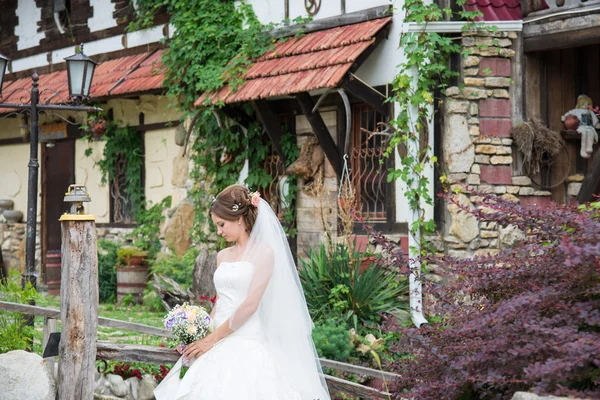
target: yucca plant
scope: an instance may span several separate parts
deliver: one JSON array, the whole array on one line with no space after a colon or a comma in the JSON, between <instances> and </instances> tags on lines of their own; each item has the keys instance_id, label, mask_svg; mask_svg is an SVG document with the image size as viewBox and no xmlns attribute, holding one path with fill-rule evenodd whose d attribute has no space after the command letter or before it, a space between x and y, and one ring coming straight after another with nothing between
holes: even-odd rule
<instances>
[{"instance_id":1,"label":"yucca plant","mask_svg":"<svg viewBox=\"0 0 600 400\"><path fill-rule=\"evenodd\" d=\"M304 289L306 300L313 320L318 321L333 316L338 316L346 320L354 319L367 324L378 321L381 313L391 313L408 307L407 299L408 291L408 286L405 278L394 272L385 269L375 264L369 266L361 272L360 265L363 254L349 249L343 245L336 245L329 252L322 243L317 250L311 249L306 258L301 259L301 267L299 273Z\"/></svg>"}]
</instances>

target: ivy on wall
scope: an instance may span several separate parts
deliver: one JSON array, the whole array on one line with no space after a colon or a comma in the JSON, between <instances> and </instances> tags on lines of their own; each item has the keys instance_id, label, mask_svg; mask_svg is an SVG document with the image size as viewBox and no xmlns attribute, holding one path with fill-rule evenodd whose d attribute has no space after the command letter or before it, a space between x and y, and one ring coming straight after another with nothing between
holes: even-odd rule
<instances>
[{"instance_id":1,"label":"ivy on wall","mask_svg":"<svg viewBox=\"0 0 600 400\"><path fill-rule=\"evenodd\" d=\"M459 74L450 68L450 59L453 54L469 55L461 47L461 43L442 33L424 31L418 32L403 32L400 38L400 46L404 51L404 60L400 65L396 76L393 81L393 90L390 101L398 104L398 111L391 123L396 129L386 152L387 156L393 155L396 148L401 145L418 150L401 158L401 166L389 170L388 181L400 179L405 182L408 189L405 193L411 209L418 211L418 218L409 228L411 233L420 232L422 252L429 250L425 235L435 233L436 226L434 220L426 220L424 206L434 204L429 190L430 182L426 174L427 164L432 163L437 166L437 159L433 154L433 149L428 145L423 146L421 136L428 129L427 122L431 120L435 102L434 94L439 91L444 92L452 78ZM440 9L438 5L421 0L405 0L402 9L404 13L404 21L408 23L413 22L425 26L429 22L442 21L453 15L452 9ZM467 21L462 31L470 31L480 29L482 25L473 21L482 14L478 11L458 11L459 20ZM457 5L462 8L465 0L458 0ZM442 181L445 175L441 174Z\"/></svg>"},{"instance_id":2,"label":"ivy on wall","mask_svg":"<svg viewBox=\"0 0 600 400\"><path fill-rule=\"evenodd\" d=\"M263 168L265 158L271 153L271 144L264 140L263 128L257 121L242 129L231 121L216 107L208 107L199 110L192 105L201 93L214 91L227 82L234 90L243 82L241 77L253 60L274 46L274 41L267 33L274 26L260 24L251 6L245 2L194 0L148 0L140 3L137 19L129 28L133 30L152 26L155 15L160 12L168 13L175 30L162 59L166 72L164 85L178 107L186 113L184 119L199 112L192 136L190 157L196 167L190 175L195 183L189 194L193 201L196 219L192 236L195 242L206 241L208 210L211 198L227 186L237 182L245 160L249 160L250 170L245 182L252 190L268 186L272 178ZM289 207L284 220L293 220L293 208ZM292 204L296 186L291 186L288 204ZM245 112L251 116L254 112L246 106Z\"/></svg>"}]
</instances>

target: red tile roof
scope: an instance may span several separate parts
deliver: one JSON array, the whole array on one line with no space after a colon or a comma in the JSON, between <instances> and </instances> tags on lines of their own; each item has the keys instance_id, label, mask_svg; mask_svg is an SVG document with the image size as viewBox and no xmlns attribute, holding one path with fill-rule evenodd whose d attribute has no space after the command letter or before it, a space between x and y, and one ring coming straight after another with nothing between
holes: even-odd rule
<instances>
[{"instance_id":1,"label":"red tile roof","mask_svg":"<svg viewBox=\"0 0 600 400\"><path fill-rule=\"evenodd\" d=\"M196 101L195 106L201 106L208 97L213 104L219 102L232 103L298 93L337 86L353 64L364 51L375 42L375 35L391 21L390 17L349 25L311 33L276 44L275 48L256 60L244 75L244 82L234 93L228 84L214 93L205 93Z\"/></svg>"},{"instance_id":2,"label":"red tile roof","mask_svg":"<svg viewBox=\"0 0 600 400\"><path fill-rule=\"evenodd\" d=\"M482 12L483 17L478 17L477 20L482 21L494 21L517 20L522 19L521 11L520 0L467 0L463 7L469 11L474 11L478 10Z\"/></svg>"},{"instance_id":3,"label":"red tile roof","mask_svg":"<svg viewBox=\"0 0 600 400\"><path fill-rule=\"evenodd\" d=\"M139 93L162 88L164 73L161 61L162 51L158 51L123 57L103 62L97 66L94 75L90 92L91 98L97 98L132 93ZM68 80L66 70L43 74L39 77L40 103L56 104L65 102L68 95ZM25 91L29 92L31 88L31 78L29 77L4 83L2 92L3 96L2 102L11 103L29 102L29 96ZM0 109L0 113L6 113L12 111L8 109ZM25 89L16 92L9 96L17 88Z\"/></svg>"}]
</instances>

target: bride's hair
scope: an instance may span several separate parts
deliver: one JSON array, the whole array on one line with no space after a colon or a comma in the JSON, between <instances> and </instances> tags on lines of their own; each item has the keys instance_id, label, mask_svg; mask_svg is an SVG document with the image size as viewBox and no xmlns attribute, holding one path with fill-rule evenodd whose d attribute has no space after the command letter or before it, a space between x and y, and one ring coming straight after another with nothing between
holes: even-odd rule
<instances>
[{"instance_id":1,"label":"bride's hair","mask_svg":"<svg viewBox=\"0 0 600 400\"><path fill-rule=\"evenodd\" d=\"M248 232L251 232L257 217L258 209L252 204L250 192L246 187L238 184L234 184L229 186L219 193L213 202L210 208L210 214L214 214L223 219L230 221L234 221L243 216L245 223Z\"/></svg>"}]
</instances>

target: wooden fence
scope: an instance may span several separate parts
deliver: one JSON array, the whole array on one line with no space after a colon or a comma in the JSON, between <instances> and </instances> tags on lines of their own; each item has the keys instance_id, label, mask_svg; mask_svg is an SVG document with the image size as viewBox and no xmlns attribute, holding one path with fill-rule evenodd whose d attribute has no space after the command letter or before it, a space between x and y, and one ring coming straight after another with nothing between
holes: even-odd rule
<instances>
[{"instance_id":1,"label":"wooden fence","mask_svg":"<svg viewBox=\"0 0 600 400\"><path fill-rule=\"evenodd\" d=\"M96 360L110 360L132 362L141 362L161 364L174 364L179 359L180 355L172 349L150 346L129 344L117 344L106 341L97 341ZM43 347L45 347L50 334L56 330L56 321L60 319L60 310L36 306L0 301L0 310L42 317L44 318L44 328ZM389 393L332 376L324 375L330 390L339 390L351 395L358 396L365 399L390 399ZM326 359L320 359L322 367L337 371L363 375L374 378L379 378L389 383L393 382L400 375L368 368ZM174 338L166 329L135 323L106 318L98 316L98 325L108 327L122 329L139 333L170 338Z\"/></svg>"}]
</instances>

